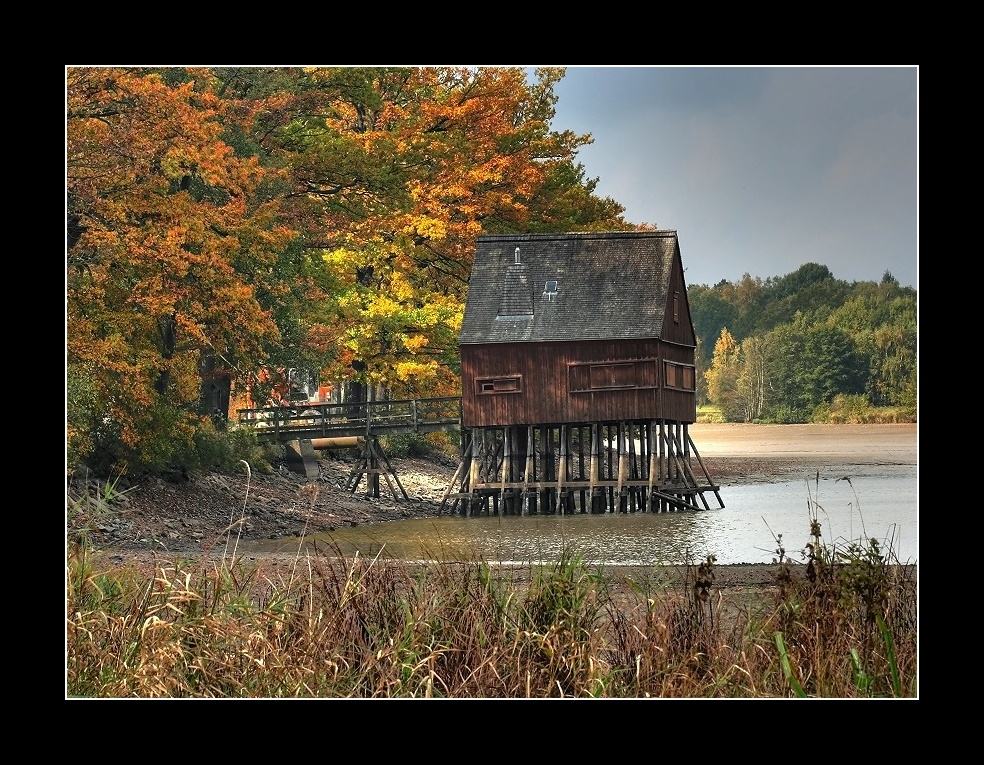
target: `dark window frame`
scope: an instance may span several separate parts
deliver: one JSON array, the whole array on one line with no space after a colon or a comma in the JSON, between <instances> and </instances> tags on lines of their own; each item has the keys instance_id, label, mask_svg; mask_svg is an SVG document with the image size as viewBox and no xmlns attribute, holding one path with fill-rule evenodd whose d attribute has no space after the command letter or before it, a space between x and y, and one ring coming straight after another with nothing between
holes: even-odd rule
<instances>
[{"instance_id":1,"label":"dark window frame","mask_svg":"<svg viewBox=\"0 0 984 765\"><path fill-rule=\"evenodd\" d=\"M475 391L477 396L513 393L523 393L523 384L522 375L517 374L515 375L502 375L481 377L475 379Z\"/></svg>"},{"instance_id":2,"label":"dark window frame","mask_svg":"<svg viewBox=\"0 0 984 765\"><path fill-rule=\"evenodd\" d=\"M664 360L663 365L663 376L664 384L667 389L678 390L689 392L696 392L696 369L695 365Z\"/></svg>"}]
</instances>

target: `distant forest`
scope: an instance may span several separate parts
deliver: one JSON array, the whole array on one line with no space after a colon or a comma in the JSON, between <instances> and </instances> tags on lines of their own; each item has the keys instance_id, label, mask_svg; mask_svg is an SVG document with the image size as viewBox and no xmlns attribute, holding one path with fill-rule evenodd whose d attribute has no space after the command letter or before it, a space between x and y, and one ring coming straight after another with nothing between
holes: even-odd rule
<instances>
[{"instance_id":1,"label":"distant forest","mask_svg":"<svg viewBox=\"0 0 984 765\"><path fill-rule=\"evenodd\" d=\"M871 410L883 409L882 418L915 422L917 383L917 297L915 288L903 286L887 271L879 282L837 280L826 266L809 262L788 275L763 279L745 274L740 281L688 286L688 297L698 342L698 404L717 407L726 421L790 423L836 421L867 421L878 418Z\"/></svg>"}]
</instances>

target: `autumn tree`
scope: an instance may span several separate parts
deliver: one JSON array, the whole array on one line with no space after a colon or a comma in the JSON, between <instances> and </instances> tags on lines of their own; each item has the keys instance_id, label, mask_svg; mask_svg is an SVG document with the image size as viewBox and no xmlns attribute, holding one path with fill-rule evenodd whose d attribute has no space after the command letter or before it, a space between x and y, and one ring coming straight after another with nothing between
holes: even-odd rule
<instances>
[{"instance_id":1,"label":"autumn tree","mask_svg":"<svg viewBox=\"0 0 984 765\"><path fill-rule=\"evenodd\" d=\"M725 326L721 331L715 343L711 367L704 373L707 383L708 397L712 403L720 408L726 420L731 421L744 419L738 386L738 380L741 372L740 363L740 346Z\"/></svg>"},{"instance_id":2,"label":"autumn tree","mask_svg":"<svg viewBox=\"0 0 984 765\"><path fill-rule=\"evenodd\" d=\"M307 247L319 253L337 289L327 300L309 302L305 314L304 347L322 355L321 373L333 380L350 380L353 398L377 388L401 395L439 395L459 392L457 343L475 238L483 233L631 227L621 218L622 206L592 194L597 180L586 180L582 168L573 159L591 137L550 131L556 98L552 89L563 75L563 69L540 69L536 83L528 84L522 68L344 68L293 70L293 85L261 109L242 106L241 112L255 115L247 130L254 143L289 170L291 187L286 204L302 222ZM265 94L262 87L242 90L244 103L252 90ZM246 74L224 72L230 83Z\"/></svg>"},{"instance_id":3,"label":"autumn tree","mask_svg":"<svg viewBox=\"0 0 984 765\"><path fill-rule=\"evenodd\" d=\"M211 380L221 380L220 368L231 369L240 359L261 356L264 342L277 338L277 326L257 299L256 288L240 267L246 261L259 270L287 246L292 233L276 225L270 206L256 203L252 195L264 176L254 157L239 157L220 139L223 104L200 82L208 73L171 87L159 75L130 69L74 68L67 69L67 358L69 451L124 468L132 463L159 465L172 461L176 451L192 449L197 429L210 412L203 410L203 366L211 367Z\"/></svg>"}]
</instances>

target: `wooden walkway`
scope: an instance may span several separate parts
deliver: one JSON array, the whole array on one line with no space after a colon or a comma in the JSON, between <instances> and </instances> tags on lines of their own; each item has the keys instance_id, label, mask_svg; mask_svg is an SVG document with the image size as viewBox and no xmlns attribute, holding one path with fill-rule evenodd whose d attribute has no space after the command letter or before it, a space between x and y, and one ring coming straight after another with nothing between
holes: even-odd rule
<instances>
[{"instance_id":1,"label":"wooden walkway","mask_svg":"<svg viewBox=\"0 0 984 765\"><path fill-rule=\"evenodd\" d=\"M301 404L295 406L237 410L238 425L252 427L260 441L285 443L296 440L309 440L358 436L370 438L386 435L437 432L461 429L461 397L448 397L335 404L331 403Z\"/></svg>"},{"instance_id":2,"label":"wooden walkway","mask_svg":"<svg viewBox=\"0 0 984 765\"><path fill-rule=\"evenodd\" d=\"M312 481L320 477L316 450L324 448L360 448L360 458L347 480L347 489L354 493L362 480L366 479L368 496L379 497L381 480L385 480L396 499L409 499L379 441L380 436L457 430L461 429L461 397L447 397L348 403L344 404L322 403L238 410L237 427L249 427L261 442L276 442L286 446L286 463Z\"/></svg>"}]
</instances>

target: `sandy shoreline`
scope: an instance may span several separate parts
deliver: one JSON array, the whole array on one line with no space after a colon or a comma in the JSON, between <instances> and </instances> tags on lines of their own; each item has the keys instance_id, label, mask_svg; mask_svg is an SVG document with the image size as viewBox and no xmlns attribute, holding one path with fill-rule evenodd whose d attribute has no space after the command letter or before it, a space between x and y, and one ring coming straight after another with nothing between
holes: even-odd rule
<instances>
[{"instance_id":1,"label":"sandy shoreline","mask_svg":"<svg viewBox=\"0 0 984 765\"><path fill-rule=\"evenodd\" d=\"M836 425L798 425L720 424L698 423L690 426L689 432L699 458L707 469L712 481L723 486L767 482L779 479L803 477L813 473L849 472L852 465L918 465L918 437L916 424Z\"/></svg>"},{"instance_id":2,"label":"sandy shoreline","mask_svg":"<svg viewBox=\"0 0 984 765\"><path fill-rule=\"evenodd\" d=\"M806 424L800 425L770 425L731 423L696 423L689 427L690 435L702 457L735 458L748 457L823 463L847 461L851 464L916 464L918 452L917 424L827 425Z\"/></svg>"}]
</instances>

